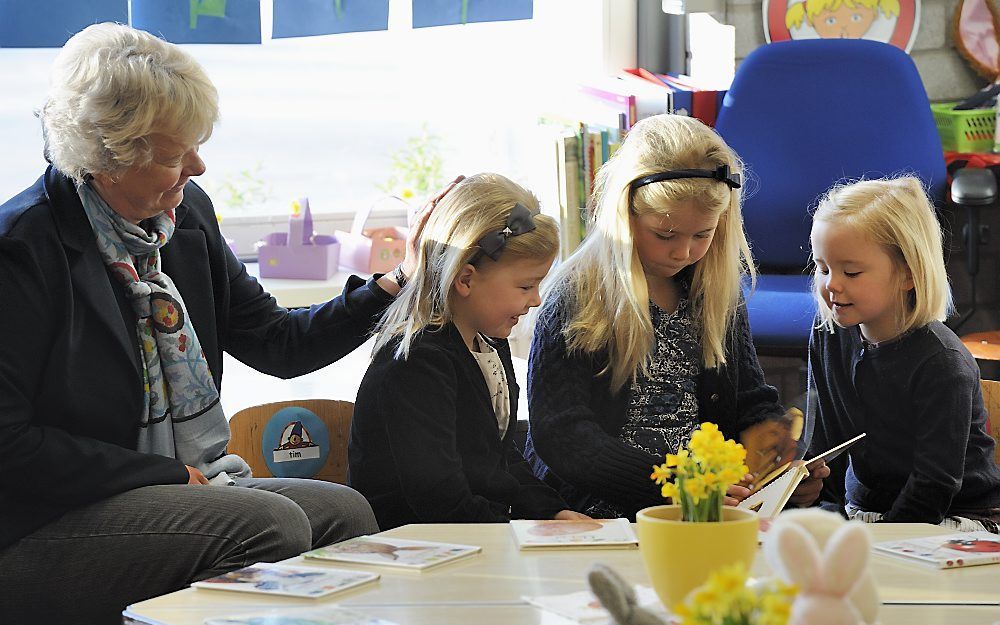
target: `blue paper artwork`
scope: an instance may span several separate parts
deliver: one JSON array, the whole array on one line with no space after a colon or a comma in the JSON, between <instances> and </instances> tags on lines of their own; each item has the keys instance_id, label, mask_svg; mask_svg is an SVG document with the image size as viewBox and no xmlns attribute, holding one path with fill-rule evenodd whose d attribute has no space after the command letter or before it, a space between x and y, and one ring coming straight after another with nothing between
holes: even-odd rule
<instances>
[{"instance_id":1,"label":"blue paper artwork","mask_svg":"<svg viewBox=\"0 0 1000 625\"><path fill-rule=\"evenodd\" d=\"M0 48L61 48L70 37L91 24L109 21L123 23L128 23L128 0L90 0L83 2L79 0L0 0Z\"/></svg>"},{"instance_id":2,"label":"blue paper artwork","mask_svg":"<svg viewBox=\"0 0 1000 625\"><path fill-rule=\"evenodd\" d=\"M168 41L178 43L259 44L261 40L260 0L132 0L132 26L162 37Z\"/></svg>"},{"instance_id":3,"label":"blue paper artwork","mask_svg":"<svg viewBox=\"0 0 1000 625\"><path fill-rule=\"evenodd\" d=\"M355 32L388 30L389 0L273 0L273 27L272 38L300 37Z\"/></svg>"},{"instance_id":4,"label":"blue paper artwork","mask_svg":"<svg viewBox=\"0 0 1000 625\"><path fill-rule=\"evenodd\" d=\"M275 477L313 478L322 468L330 451L329 432L321 419L310 410L300 407L287 407L279 410L270 418L264 428L261 443L261 451L268 468Z\"/></svg>"},{"instance_id":5,"label":"blue paper artwork","mask_svg":"<svg viewBox=\"0 0 1000 625\"><path fill-rule=\"evenodd\" d=\"M413 27L417 28L466 23L531 19L533 15L533 0L412 0Z\"/></svg>"}]
</instances>

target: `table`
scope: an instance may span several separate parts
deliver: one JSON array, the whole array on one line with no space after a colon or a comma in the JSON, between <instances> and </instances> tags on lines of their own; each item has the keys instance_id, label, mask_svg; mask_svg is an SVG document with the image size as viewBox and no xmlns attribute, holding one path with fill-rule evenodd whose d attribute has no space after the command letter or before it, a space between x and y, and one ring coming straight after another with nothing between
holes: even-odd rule
<instances>
[{"instance_id":1,"label":"table","mask_svg":"<svg viewBox=\"0 0 1000 625\"><path fill-rule=\"evenodd\" d=\"M468 624L482 625L509 624L562 625L569 622L525 604L521 596L569 593L586 589L585 572L595 561L608 564L633 583L649 584L638 550L561 550L521 552L515 548L509 528L504 524L459 524L451 525L409 525L384 533L398 537L482 545L482 554L420 572L309 560L308 565L377 570L383 575L378 582L317 601L190 588L132 605L125 612L126 622L154 625L201 625L205 618L238 615L275 607L300 607L336 604L402 624L423 625ZM872 567L884 603L880 615L882 625L946 625L986 624L1000 621L1000 567L994 565L942 571L902 562L887 556L873 556ZM881 524L871 526L875 541L948 533L937 526L918 524ZM760 554L753 569L756 576L768 574ZM961 602L991 602L995 605L952 605ZM286 562L302 564L303 558L297 557ZM939 602L920 606L916 602Z\"/></svg>"}]
</instances>

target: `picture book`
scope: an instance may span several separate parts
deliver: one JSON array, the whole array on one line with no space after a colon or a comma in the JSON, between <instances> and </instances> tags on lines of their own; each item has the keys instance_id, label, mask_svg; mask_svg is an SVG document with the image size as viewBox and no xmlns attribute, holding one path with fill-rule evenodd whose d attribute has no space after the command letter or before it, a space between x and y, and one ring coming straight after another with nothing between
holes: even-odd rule
<instances>
[{"instance_id":1,"label":"picture book","mask_svg":"<svg viewBox=\"0 0 1000 625\"><path fill-rule=\"evenodd\" d=\"M910 539L879 542L873 545L875 551L882 554L904 558L940 568L955 568L1000 563L1000 536L986 531L977 531Z\"/></svg>"},{"instance_id":2,"label":"picture book","mask_svg":"<svg viewBox=\"0 0 1000 625\"><path fill-rule=\"evenodd\" d=\"M800 460L784 464L773 471L751 487L751 495L739 503L737 507L756 511L761 519L771 519L782 510L797 486L821 461L826 462L833 460L864 438L867 434L863 433L808 460Z\"/></svg>"},{"instance_id":3,"label":"picture book","mask_svg":"<svg viewBox=\"0 0 1000 625\"><path fill-rule=\"evenodd\" d=\"M377 580L380 575L370 572L264 563L259 563L223 575L192 583L193 587L217 590L227 590L312 598L325 596Z\"/></svg>"},{"instance_id":4,"label":"picture book","mask_svg":"<svg viewBox=\"0 0 1000 625\"><path fill-rule=\"evenodd\" d=\"M765 487L752 491L751 495L740 502L736 507L755 511L761 519L770 519L779 514L796 488L803 478L809 475L809 471L801 461L797 461L782 472L779 477L773 480Z\"/></svg>"},{"instance_id":5,"label":"picture book","mask_svg":"<svg viewBox=\"0 0 1000 625\"><path fill-rule=\"evenodd\" d=\"M387 536L363 536L307 552L303 554L306 558L368 564L421 570L472 555L481 552L481 547L477 546L401 539Z\"/></svg>"},{"instance_id":6,"label":"picture book","mask_svg":"<svg viewBox=\"0 0 1000 625\"><path fill-rule=\"evenodd\" d=\"M283 607L232 617L216 617L205 619L204 625L396 625L395 623L336 606L320 608L303 609Z\"/></svg>"},{"instance_id":7,"label":"picture book","mask_svg":"<svg viewBox=\"0 0 1000 625\"><path fill-rule=\"evenodd\" d=\"M610 614L601 604L590 590L585 590L566 594L537 596L524 596L523 599L528 603L547 612L586 625L604 625L614 623ZM637 604L661 616L667 616L666 612L652 587L638 585L634 586Z\"/></svg>"},{"instance_id":8,"label":"picture book","mask_svg":"<svg viewBox=\"0 0 1000 625\"><path fill-rule=\"evenodd\" d=\"M613 519L547 520L511 520L510 525L519 549L548 548L637 548L638 541L630 523L626 518Z\"/></svg>"}]
</instances>

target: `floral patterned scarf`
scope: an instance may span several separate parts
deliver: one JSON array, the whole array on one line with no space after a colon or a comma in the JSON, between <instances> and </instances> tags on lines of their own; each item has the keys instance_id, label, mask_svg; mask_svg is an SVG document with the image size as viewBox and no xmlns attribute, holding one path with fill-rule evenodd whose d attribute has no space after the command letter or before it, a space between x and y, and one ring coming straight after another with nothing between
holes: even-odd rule
<instances>
[{"instance_id":1,"label":"floral patterned scarf","mask_svg":"<svg viewBox=\"0 0 1000 625\"><path fill-rule=\"evenodd\" d=\"M97 245L105 264L124 287L137 318L137 338L141 348L144 389L144 406L137 446L137 451L175 458L200 470L210 479L224 471L233 476L250 476L249 466L238 456L226 453L230 431L210 370L180 293L168 275L161 271L160 248L167 244L175 230L175 210L170 210L143 221L144 227L130 223L113 210L88 183L77 187L83 206L95 233Z\"/></svg>"}]
</instances>

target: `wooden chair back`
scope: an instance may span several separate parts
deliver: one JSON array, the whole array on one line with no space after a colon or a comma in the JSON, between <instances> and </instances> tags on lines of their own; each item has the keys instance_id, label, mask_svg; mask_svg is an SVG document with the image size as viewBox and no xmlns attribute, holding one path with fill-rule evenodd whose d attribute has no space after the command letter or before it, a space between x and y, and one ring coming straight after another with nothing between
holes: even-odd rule
<instances>
[{"instance_id":1,"label":"wooden chair back","mask_svg":"<svg viewBox=\"0 0 1000 625\"><path fill-rule=\"evenodd\" d=\"M264 459L264 451L261 444L265 426L276 412L286 407L302 407L314 413L325 423L329 435L330 450L322 469L312 478L343 484L347 483L347 451L354 404L348 401L313 399L276 402L251 407L238 411L230 421L231 437L229 452L241 456L250 466L255 477L273 477Z\"/></svg>"},{"instance_id":2,"label":"wooden chair back","mask_svg":"<svg viewBox=\"0 0 1000 625\"><path fill-rule=\"evenodd\" d=\"M988 380L981 380L982 389L984 401L988 417L988 426L989 432L997 444L995 450L995 459L1000 466L1000 381Z\"/></svg>"}]
</instances>

